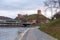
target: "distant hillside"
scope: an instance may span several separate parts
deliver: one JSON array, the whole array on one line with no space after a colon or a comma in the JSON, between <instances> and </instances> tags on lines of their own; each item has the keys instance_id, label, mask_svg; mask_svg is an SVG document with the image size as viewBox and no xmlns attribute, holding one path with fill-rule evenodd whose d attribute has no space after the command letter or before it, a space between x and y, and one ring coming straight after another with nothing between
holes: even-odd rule
<instances>
[{"instance_id":1,"label":"distant hillside","mask_svg":"<svg viewBox=\"0 0 60 40\"><path fill-rule=\"evenodd\" d=\"M0 16L0 20L4 20L13 19L8 17L3 16Z\"/></svg>"},{"instance_id":2,"label":"distant hillside","mask_svg":"<svg viewBox=\"0 0 60 40\"><path fill-rule=\"evenodd\" d=\"M32 19L30 20L35 20L38 19L36 20L45 19L49 19L45 17L46 16L36 14L32 14L32 15L22 17L24 18L22 19L28 20Z\"/></svg>"}]
</instances>

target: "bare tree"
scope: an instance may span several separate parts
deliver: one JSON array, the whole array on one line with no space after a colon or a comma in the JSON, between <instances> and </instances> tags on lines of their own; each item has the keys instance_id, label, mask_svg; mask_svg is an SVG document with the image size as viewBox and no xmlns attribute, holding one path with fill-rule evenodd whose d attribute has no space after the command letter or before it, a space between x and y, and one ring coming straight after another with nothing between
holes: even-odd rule
<instances>
[{"instance_id":1,"label":"bare tree","mask_svg":"<svg viewBox=\"0 0 60 40\"><path fill-rule=\"evenodd\" d=\"M56 13L57 11L60 6L60 0L46 0L44 3L46 8L45 11L46 12L49 8L51 11L51 17L53 13L53 10L54 8Z\"/></svg>"},{"instance_id":2,"label":"bare tree","mask_svg":"<svg viewBox=\"0 0 60 40\"><path fill-rule=\"evenodd\" d=\"M60 7L60 0L58 0L59 5Z\"/></svg>"}]
</instances>

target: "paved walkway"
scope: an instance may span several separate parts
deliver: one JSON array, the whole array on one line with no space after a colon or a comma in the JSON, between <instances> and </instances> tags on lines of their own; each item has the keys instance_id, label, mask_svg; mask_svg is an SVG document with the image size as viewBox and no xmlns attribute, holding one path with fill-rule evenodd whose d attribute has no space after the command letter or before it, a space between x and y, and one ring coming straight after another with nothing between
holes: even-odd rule
<instances>
[{"instance_id":1,"label":"paved walkway","mask_svg":"<svg viewBox=\"0 0 60 40\"><path fill-rule=\"evenodd\" d=\"M47 33L42 32L36 28L30 28L30 30L23 36L22 40L58 40L54 38L49 35L45 34Z\"/></svg>"}]
</instances>

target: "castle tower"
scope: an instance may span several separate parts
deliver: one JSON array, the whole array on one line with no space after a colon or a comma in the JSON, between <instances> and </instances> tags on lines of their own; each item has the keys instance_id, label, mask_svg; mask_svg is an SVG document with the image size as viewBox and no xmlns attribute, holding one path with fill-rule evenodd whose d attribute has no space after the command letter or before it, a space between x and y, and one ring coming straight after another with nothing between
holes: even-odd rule
<instances>
[{"instance_id":1,"label":"castle tower","mask_svg":"<svg viewBox=\"0 0 60 40\"><path fill-rule=\"evenodd\" d=\"M37 10L37 12L40 16L41 14L41 10Z\"/></svg>"}]
</instances>

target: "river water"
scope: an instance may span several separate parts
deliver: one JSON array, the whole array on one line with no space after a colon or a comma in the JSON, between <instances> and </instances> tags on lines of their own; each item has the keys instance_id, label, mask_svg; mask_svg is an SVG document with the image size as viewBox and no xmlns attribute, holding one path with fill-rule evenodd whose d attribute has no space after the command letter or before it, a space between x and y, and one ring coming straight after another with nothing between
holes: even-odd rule
<instances>
[{"instance_id":1,"label":"river water","mask_svg":"<svg viewBox=\"0 0 60 40\"><path fill-rule=\"evenodd\" d=\"M15 39L20 31L20 34L22 32L28 28L24 28L20 27L20 28L18 27L14 28L15 27L10 28L12 27L0 27L0 40L15 40Z\"/></svg>"}]
</instances>

